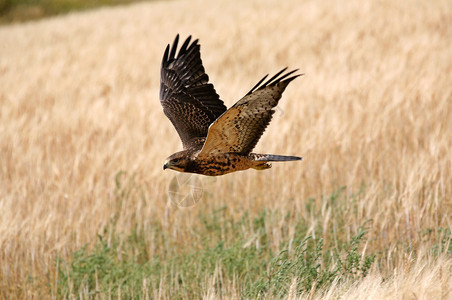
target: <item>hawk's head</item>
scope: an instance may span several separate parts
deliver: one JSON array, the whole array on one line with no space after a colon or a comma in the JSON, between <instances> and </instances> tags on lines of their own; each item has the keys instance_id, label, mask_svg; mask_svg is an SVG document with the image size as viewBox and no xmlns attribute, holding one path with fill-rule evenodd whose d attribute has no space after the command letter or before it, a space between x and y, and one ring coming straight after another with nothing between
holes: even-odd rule
<instances>
[{"instance_id":1,"label":"hawk's head","mask_svg":"<svg viewBox=\"0 0 452 300\"><path fill-rule=\"evenodd\" d=\"M187 168L189 165L191 161L190 154L186 151L183 151L175 153L167 158L163 167L164 170L168 168L171 169L181 172L186 172Z\"/></svg>"}]
</instances>

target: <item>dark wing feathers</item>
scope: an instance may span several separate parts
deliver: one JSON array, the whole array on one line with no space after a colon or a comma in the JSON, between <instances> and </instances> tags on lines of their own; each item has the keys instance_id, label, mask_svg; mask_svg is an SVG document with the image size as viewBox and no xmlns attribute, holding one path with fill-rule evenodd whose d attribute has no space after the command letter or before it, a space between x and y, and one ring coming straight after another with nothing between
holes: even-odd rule
<instances>
[{"instance_id":1,"label":"dark wing feathers","mask_svg":"<svg viewBox=\"0 0 452 300\"><path fill-rule=\"evenodd\" d=\"M177 48L179 40L179 35L177 35L171 47L168 45L164 53L161 66L161 75L160 98L164 113L170 120L176 129L182 141L184 148L189 148L195 145L193 141L200 137L206 137L209 125L215 121L218 117L227 110L222 100L221 101L212 84L208 83L209 78L204 69L200 55L200 46L197 39L191 43L191 35L185 41L177 53Z\"/></svg>"},{"instance_id":2,"label":"dark wing feathers","mask_svg":"<svg viewBox=\"0 0 452 300\"><path fill-rule=\"evenodd\" d=\"M300 75L289 76L298 70L294 70L281 76L287 67L262 84L268 75L261 79L257 85L248 93L210 126L208 134L200 155L206 155L216 152L236 152L244 154L249 154L255 146L270 122L274 113L273 109L278 103L284 90L291 81Z\"/></svg>"}]
</instances>

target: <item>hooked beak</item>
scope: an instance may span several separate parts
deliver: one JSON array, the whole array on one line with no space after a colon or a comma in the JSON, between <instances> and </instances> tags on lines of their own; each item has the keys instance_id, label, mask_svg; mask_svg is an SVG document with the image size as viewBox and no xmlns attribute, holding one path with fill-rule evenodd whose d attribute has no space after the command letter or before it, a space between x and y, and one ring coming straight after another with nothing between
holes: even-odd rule
<instances>
[{"instance_id":1,"label":"hooked beak","mask_svg":"<svg viewBox=\"0 0 452 300\"><path fill-rule=\"evenodd\" d=\"M167 169L168 167L169 169L169 164L170 163L166 162L165 163L163 166L163 170Z\"/></svg>"}]
</instances>

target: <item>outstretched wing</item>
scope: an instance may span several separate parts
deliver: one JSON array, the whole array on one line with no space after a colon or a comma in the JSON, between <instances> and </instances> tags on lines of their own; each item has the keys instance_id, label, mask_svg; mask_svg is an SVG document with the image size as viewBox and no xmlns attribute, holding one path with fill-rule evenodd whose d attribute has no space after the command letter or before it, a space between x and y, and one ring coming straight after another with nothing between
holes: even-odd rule
<instances>
[{"instance_id":1,"label":"outstretched wing","mask_svg":"<svg viewBox=\"0 0 452 300\"><path fill-rule=\"evenodd\" d=\"M300 75L289 76L298 70L292 71L280 76L288 68L285 68L264 83L262 83L268 75L261 80L240 100L210 126L205 143L199 155L206 155L217 152L227 153L228 152L236 152L244 154L249 154L255 146L271 120L274 112L273 108L277 105L284 90L291 81Z\"/></svg>"},{"instance_id":2,"label":"outstretched wing","mask_svg":"<svg viewBox=\"0 0 452 300\"><path fill-rule=\"evenodd\" d=\"M212 84L207 83L209 79L203 67L200 55L200 46L197 39L190 44L191 36L187 38L176 55L179 38L177 34L172 46L168 45L164 54L161 66L160 100L165 114L171 121L179 135L183 144L184 149L192 147L199 138L207 136L209 125L217 119L222 114L227 110L222 100L221 101Z\"/></svg>"}]
</instances>

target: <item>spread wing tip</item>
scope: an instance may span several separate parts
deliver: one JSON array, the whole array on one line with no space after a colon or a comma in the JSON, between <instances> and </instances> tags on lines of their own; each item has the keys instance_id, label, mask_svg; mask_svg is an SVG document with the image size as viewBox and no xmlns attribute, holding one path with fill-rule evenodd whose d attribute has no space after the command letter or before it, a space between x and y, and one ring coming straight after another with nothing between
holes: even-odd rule
<instances>
[{"instance_id":1,"label":"spread wing tip","mask_svg":"<svg viewBox=\"0 0 452 300\"><path fill-rule=\"evenodd\" d=\"M290 82L296 78L305 74L301 73L303 74L297 74L290 77L288 77L298 71L300 69L296 69L289 72L281 76L280 75L284 73L288 68L287 66L280 71L273 76L264 83L261 83L269 76L268 74L261 79L247 94L248 95L252 93L257 90L264 88L268 86L274 85L280 82L284 82L288 84Z\"/></svg>"},{"instance_id":2,"label":"spread wing tip","mask_svg":"<svg viewBox=\"0 0 452 300\"><path fill-rule=\"evenodd\" d=\"M180 48L178 52L177 52L180 36L178 32L172 44L167 44L167 46L164 53L162 61L162 67L165 67L170 63L179 57L180 57L191 50L192 48L197 46L199 41L198 39L195 40L190 44L192 37L191 35L188 36Z\"/></svg>"},{"instance_id":3,"label":"spread wing tip","mask_svg":"<svg viewBox=\"0 0 452 300\"><path fill-rule=\"evenodd\" d=\"M169 60L173 60L175 57L177 47L179 39L179 34L177 34L175 39L171 48L171 51L169 56Z\"/></svg>"}]
</instances>

